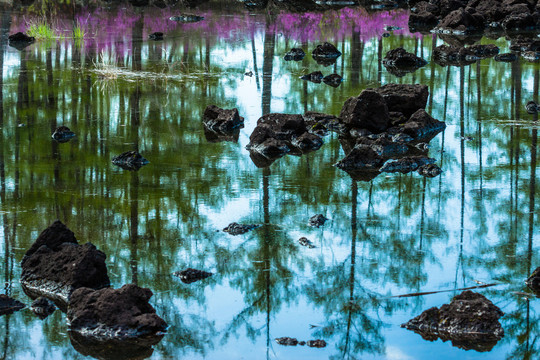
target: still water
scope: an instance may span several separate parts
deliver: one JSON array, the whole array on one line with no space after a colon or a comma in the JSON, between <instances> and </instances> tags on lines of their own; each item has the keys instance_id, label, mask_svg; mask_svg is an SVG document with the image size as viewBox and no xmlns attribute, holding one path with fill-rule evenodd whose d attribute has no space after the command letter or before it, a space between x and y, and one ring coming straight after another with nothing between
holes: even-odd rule
<instances>
[{"instance_id":1,"label":"still water","mask_svg":"<svg viewBox=\"0 0 540 360\"><path fill-rule=\"evenodd\" d=\"M1 292L30 305L19 283L21 257L42 230L58 218L73 230L80 243L90 241L106 254L110 279L114 288L133 282L154 292L151 303L170 326L167 334L154 349L151 359L532 359L540 357L538 319L540 301L515 293L527 291L523 282L540 263L538 253L538 206L535 202L538 122L524 110L528 100L538 100L539 65L522 60L501 64L489 58L463 67L442 67L431 61L432 48L445 42L432 34L409 33L407 10L369 12L359 7L315 13L293 13L283 10L247 10L240 4L208 4L190 11L206 17L202 22L185 24L168 20L180 10L119 6L51 11L35 7L1 11L0 174L0 272L4 285ZM364 89L394 82L427 84L430 92L427 112L448 125L430 144L429 154L444 171L438 178L424 178L416 173L380 175L369 182L356 181L332 165L345 156L336 134L328 136L321 150L302 156L285 156L266 168L255 167L245 147L260 115L272 112L302 114L308 110L338 115L344 102ZM478 290L506 313L501 322L506 335L489 353L466 351L441 341L429 342L399 326L429 307L449 302L458 289L480 283L495 283L499 285ZM27 309L0 318L0 359L88 359L71 346L64 313L57 311L43 322ZM237 108L246 121L236 141L214 142L207 138L201 120L206 105ZM402 77L393 76L380 64L385 52L400 46L429 61L429 65ZM62 37L56 40L40 40L21 51L7 45L7 34L26 30L31 22L46 18ZM127 150L137 150L151 162L135 173L112 166L111 158ZM334 44L343 54L333 66L318 65L311 57L311 50L326 40ZM298 77L316 70L343 75L344 81L338 88L302 81ZM284 335L302 340L323 339L329 344L323 349L280 346L273 340ZM189 267L213 272L213 277L187 285L171 274ZM234 237L220 230L232 222L262 224L256 230ZM62 145L51 140L52 131L63 124L78 134L75 139ZM301 62L284 62L283 55L292 47L301 47L308 54ZM322 228L308 227L307 220L318 212L330 219ZM82 42L72 39L73 23L86 29ZM481 40L508 51L508 42L503 38ZM396 298L404 293L451 290L431 295ZM147 36L157 30L166 33L163 41L150 41ZM301 247L297 240L304 235L317 247ZM403 28L384 38L386 24Z\"/></svg>"}]
</instances>

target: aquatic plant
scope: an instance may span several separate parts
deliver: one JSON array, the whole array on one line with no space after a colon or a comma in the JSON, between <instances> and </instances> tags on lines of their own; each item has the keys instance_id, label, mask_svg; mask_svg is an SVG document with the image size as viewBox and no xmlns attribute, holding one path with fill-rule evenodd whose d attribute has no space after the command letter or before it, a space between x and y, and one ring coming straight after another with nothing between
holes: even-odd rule
<instances>
[{"instance_id":1,"label":"aquatic plant","mask_svg":"<svg viewBox=\"0 0 540 360\"><path fill-rule=\"evenodd\" d=\"M73 29L73 37L75 41L82 41L86 36L86 32L78 23Z\"/></svg>"},{"instance_id":2,"label":"aquatic plant","mask_svg":"<svg viewBox=\"0 0 540 360\"><path fill-rule=\"evenodd\" d=\"M28 24L27 34L38 39L50 40L62 37L45 21L41 19L42 20L30 21Z\"/></svg>"}]
</instances>

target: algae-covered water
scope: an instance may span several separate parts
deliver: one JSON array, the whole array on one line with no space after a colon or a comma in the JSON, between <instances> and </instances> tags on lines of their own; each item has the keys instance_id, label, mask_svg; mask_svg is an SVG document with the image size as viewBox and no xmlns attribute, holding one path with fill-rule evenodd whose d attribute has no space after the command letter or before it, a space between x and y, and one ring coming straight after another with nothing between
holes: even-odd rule
<instances>
[{"instance_id":1,"label":"algae-covered water","mask_svg":"<svg viewBox=\"0 0 540 360\"><path fill-rule=\"evenodd\" d=\"M40 6L36 1L30 8L5 6L1 12L0 63L2 68L0 100L0 272L4 285L0 291L29 305L31 301L19 284L22 256L41 231L58 218L72 230L80 243L90 242L107 254L107 267L113 288L132 283L153 290L152 304L169 325L168 333L153 349L153 359L538 359L538 301L523 282L540 263L536 174L538 118L525 112L525 103L538 99L540 65L522 60L508 64L485 59L467 66L442 67L430 59L434 47L445 43L435 35L408 32L408 10L368 11L360 7L298 13L272 8L251 11L240 3L207 3L193 9L116 6ZM320 150L301 156L287 155L264 169L256 166L245 148L259 116L272 112L300 114L310 110L338 115L345 100L366 88L397 82L429 85L427 112L448 126L430 142L429 154L444 171L435 179L416 174L382 174L370 181L357 181L333 165L345 156L336 133L328 136ZM447 304L460 288L493 283L498 285L478 290L506 313L500 320L506 335L489 352L467 351L440 340L430 342L399 326L429 307ZM83 359L85 352L70 345L65 314L58 310L42 322L28 308L0 318L0 359ZM201 120L205 108L212 104L225 108L237 108L246 121L237 138L219 142L205 132ZM390 74L380 63L386 52L400 46L428 60L428 65L401 78ZM7 36L46 20L60 37L40 40L21 51L7 45ZM138 150L150 163L137 171L126 171L110 163L113 157L127 150ZM310 52L325 40L334 44L343 53L332 66L318 65ZM345 79L338 88L304 81L298 77L319 70L325 75L337 73ZM326 348L280 346L273 340L284 335L302 340L325 339ZM188 285L172 274L189 267L209 271L214 276ZM232 222L263 225L245 234L234 237L221 230ZM52 141L51 134L60 124L70 127L78 136L65 144ZM186 11L204 16L204 21L189 23L171 22L170 17ZM285 61L282 56L293 47L303 48L307 55L301 62ZM330 219L320 228L308 227L308 218L319 213ZM482 44L494 43L507 53L509 44L505 38L483 39ZM74 25L85 29L84 39L73 39ZM164 31L164 41L148 40L149 33ZM450 291L421 296L395 297L406 293ZM316 247L310 248L299 245L298 238L307 237ZM383 36L387 25L402 27Z\"/></svg>"}]
</instances>

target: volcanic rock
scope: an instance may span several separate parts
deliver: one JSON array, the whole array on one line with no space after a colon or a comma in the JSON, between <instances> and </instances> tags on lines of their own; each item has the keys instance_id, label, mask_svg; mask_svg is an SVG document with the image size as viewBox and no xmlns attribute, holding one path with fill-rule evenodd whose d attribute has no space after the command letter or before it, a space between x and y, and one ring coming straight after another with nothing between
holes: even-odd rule
<instances>
[{"instance_id":1,"label":"volcanic rock","mask_svg":"<svg viewBox=\"0 0 540 360\"><path fill-rule=\"evenodd\" d=\"M44 296L58 303L63 307L67 304L72 293L78 288L87 287L94 289L99 289L110 285L105 262L106 255L90 243L79 245L72 232L58 220L41 233L34 243L26 253L21 263L22 268L21 281L23 288L31 297Z\"/></svg>"},{"instance_id":2,"label":"volcanic rock","mask_svg":"<svg viewBox=\"0 0 540 360\"><path fill-rule=\"evenodd\" d=\"M52 135L52 138L58 142L63 143L67 142L74 137L75 137L75 133L65 126L61 126L57 128L56 128Z\"/></svg>"},{"instance_id":3,"label":"volcanic rock","mask_svg":"<svg viewBox=\"0 0 540 360\"><path fill-rule=\"evenodd\" d=\"M287 61L302 61L305 56L305 52L300 48L292 48L292 49L288 51L284 57L284 60Z\"/></svg>"},{"instance_id":4,"label":"volcanic rock","mask_svg":"<svg viewBox=\"0 0 540 360\"><path fill-rule=\"evenodd\" d=\"M325 215L320 214L316 214L309 219L308 224L309 226L318 228L319 227L324 225L324 223L329 219L324 216Z\"/></svg>"},{"instance_id":5,"label":"volcanic rock","mask_svg":"<svg viewBox=\"0 0 540 360\"><path fill-rule=\"evenodd\" d=\"M378 92L383 98L387 106L389 112L399 112L408 118L419 109L425 109L429 94L428 86L419 84L388 84L374 90Z\"/></svg>"},{"instance_id":6,"label":"volcanic rock","mask_svg":"<svg viewBox=\"0 0 540 360\"><path fill-rule=\"evenodd\" d=\"M34 300L30 307L30 310L38 317L43 320L44 319L53 313L56 309L56 307L53 302L44 297L39 297L35 300Z\"/></svg>"},{"instance_id":7,"label":"volcanic rock","mask_svg":"<svg viewBox=\"0 0 540 360\"><path fill-rule=\"evenodd\" d=\"M236 108L230 109L224 109L220 108L215 105L210 105L206 107L203 116L203 123L206 128L215 132L223 134L230 134L234 129L243 127L244 122L244 118L239 116L239 112Z\"/></svg>"},{"instance_id":8,"label":"volcanic rock","mask_svg":"<svg viewBox=\"0 0 540 360\"><path fill-rule=\"evenodd\" d=\"M478 351L489 351L504 335L504 331L499 321L500 317L504 315L500 309L482 295L471 291L466 291L454 297L451 303L443 305L438 309L434 306L401 326L419 333L424 339L432 341L439 337L444 341L451 340L454 346L466 349L474 349Z\"/></svg>"},{"instance_id":9,"label":"volcanic rock","mask_svg":"<svg viewBox=\"0 0 540 360\"><path fill-rule=\"evenodd\" d=\"M373 89L367 89L362 91L358 97L352 97L346 100L343 106L339 117L344 123L350 127L365 129L378 133L386 130L390 124L387 104L379 92Z\"/></svg>"},{"instance_id":10,"label":"volcanic rock","mask_svg":"<svg viewBox=\"0 0 540 360\"><path fill-rule=\"evenodd\" d=\"M133 151L128 151L114 157L113 156L112 163L115 165L120 167L125 170L133 171L137 171L143 166L150 162L142 156L139 152L132 150Z\"/></svg>"},{"instance_id":11,"label":"volcanic rock","mask_svg":"<svg viewBox=\"0 0 540 360\"><path fill-rule=\"evenodd\" d=\"M409 157L404 157L394 161L390 161L384 164L380 169L381 172L389 172L387 173L399 172L404 174L412 171L416 171L420 167L425 165L434 163L435 159L430 158L422 156L411 156Z\"/></svg>"},{"instance_id":12,"label":"volcanic rock","mask_svg":"<svg viewBox=\"0 0 540 360\"><path fill-rule=\"evenodd\" d=\"M153 293L148 289L139 287L133 284L128 284L119 289L108 288L99 290L87 288L78 288L71 296L67 313L69 330L80 335L89 340L104 341L113 339L125 341L134 340L144 337L151 345L159 342L167 328L167 323L157 315L155 310L148 302Z\"/></svg>"},{"instance_id":13,"label":"volcanic rock","mask_svg":"<svg viewBox=\"0 0 540 360\"><path fill-rule=\"evenodd\" d=\"M239 224L235 222L233 222L223 229L223 231L228 233L231 235L240 235L252 230L260 226L261 225L253 224Z\"/></svg>"},{"instance_id":14,"label":"volcanic rock","mask_svg":"<svg viewBox=\"0 0 540 360\"><path fill-rule=\"evenodd\" d=\"M174 273L175 276L179 277L181 281L187 284L188 284L204 279L213 275L212 273L196 269L190 268L177 272Z\"/></svg>"},{"instance_id":15,"label":"volcanic rock","mask_svg":"<svg viewBox=\"0 0 540 360\"><path fill-rule=\"evenodd\" d=\"M24 304L4 294L0 294L0 316L10 314L16 311L23 309L25 306Z\"/></svg>"}]
</instances>

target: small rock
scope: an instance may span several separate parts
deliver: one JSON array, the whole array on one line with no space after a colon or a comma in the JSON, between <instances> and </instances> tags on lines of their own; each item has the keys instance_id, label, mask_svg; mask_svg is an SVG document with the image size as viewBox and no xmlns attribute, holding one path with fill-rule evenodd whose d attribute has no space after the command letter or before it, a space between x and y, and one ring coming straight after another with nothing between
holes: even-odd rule
<instances>
[{"instance_id":1,"label":"small rock","mask_svg":"<svg viewBox=\"0 0 540 360\"><path fill-rule=\"evenodd\" d=\"M177 16L173 16L169 18L172 22L173 21L184 23L192 23L202 21L205 17L191 14L182 14Z\"/></svg>"},{"instance_id":2,"label":"small rock","mask_svg":"<svg viewBox=\"0 0 540 360\"><path fill-rule=\"evenodd\" d=\"M245 76L252 77L253 76L253 72L252 71L248 71L244 73Z\"/></svg>"},{"instance_id":3,"label":"small rock","mask_svg":"<svg viewBox=\"0 0 540 360\"><path fill-rule=\"evenodd\" d=\"M442 170L438 165L434 164L425 164L427 165L423 165L418 168L418 173L423 176L426 177L432 178L437 176L441 174Z\"/></svg>"},{"instance_id":4,"label":"small rock","mask_svg":"<svg viewBox=\"0 0 540 360\"><path fill-rule=\"evenodd\" d=\"M23 309L25 305L17 300L13 299L6 295L2 294L0 294L0 316L10 314L16 311Z\"/></svg>"},{"instance_id":5,"label":"small rock","mask_svg":"<svg viewBox=\"0 0 540 360\"><path fill-rule=\"evenodd\" d=\"M163 36L164 36L163 32L155 32L151 34L149 34L149 39L157 41L162 40L163 40Z\"/></svg>"},{"instance_id":6,"label":"small rock","mask_svg":"<svg viewBox=\"0 0 540 360\"><path fill-rule=\"evenodd\" d=\"M35 300L34 300L30 307L30 310L38 317L43 320L44 319L53 313L56 309L56 307L53 302L44 297L39 297Z\"/></svg>"},{"instance_id":7,"label":"small rock","mask_svg":"<svg viewBox=\"0 0 540 360\"><path fill-rule=\"evenodd\" d=\"M425 157L421 156L413 156L409 157L405 157L394 161L390 161L385 164L380 169L381 172L389 172L387 173L399 172L404 174L412 171L416 171L421 166L434 163L435 159Z\"/></svg>"},{"instance_id":8,"label":"small rock","mask_svg":"<svg viewBox=\"0 0 540 360\"><path fill-rule=\"evenodd\" d=\"M540 267L537 267L526 281L526 285L532 290L536 293L540 293Z\"/></svg>"},{"instance_id":9,"label":"small rock","mask_svg":"<svg viewBox=\"0 0 540 360\"><path fill-rule=\"evenodd\" d=\"M131 171L137 171L143 166L150 162L141 155L141 154L136 151L128 151L114 157L113 156L112 162L113 164L122 168L123 169Z\"/></svg>"},{"instance_id":10,"label":"small rock","mask_svg":"<svg viewBox=\"0 0 540 360\"><path fill-rule=\"evenodd\" d=\"M260 226L256 224L239 224L235 222L233 222L223 229L223 231L228 233L231 235L240 235L245 233L258 227Z\"/></svg>"},{"instance_id":11,"label":"small rock","mask_svg":"<svg viewBox=\"0 0 540 360\"><path fill-rule=\"evenodd\" d=\"M298 345L298 340L295 338L286 337L282 337L280 338L276 338L275 340L279 345L290 346L294 346Z\"/></svg>"},{"instance_id":12,"label":"small rock","mask_svg":"<svg viewBox=\"0 0 540 360\"><path fill-rule=\"evenodd\" d=\"M324 77L322 73L323 72L318 71L305 75L301 76L300 79L309 81L315 83L321 83Z\"/></svg>"},{"instance_id":13,"label":"small rock","mask_svg":"<svg viewBox=\"0 0 540 360\"><path fill-rule=\"evenodd\" d=\"M55 140L60 143L64 143L75 137L75 133L65 126L60 126L53 132L52 137Z\"/></svg>"},{"instance_id":14,"label":"small rock","mask_svg":"<svg viewBox=\"0 0 540 360\"><path fill-rule=\"evenodd\" d=\"M323 348L327 345L325 341L320 339L316 339L318 340L311 340L307 341L307 346L315 348Z\"/></svg>"},{"instance_id":15,"label":"small rock","mask_svg":"<svg viewBox=\"0 0 540 360\"><path fill-rule=\"evenodd\" d=\"M322 81L327 85L331 86L336 88L337 87L342 83L343 79L339 74L332 74L324 77Z\"/></svg>"},{"instance_id":16,"label":"small rock","mask_svg":"<svg viewBox=\"0 0 540 360\"><path fill-rule=\"evenodd\" d=\"M309 219L308 224L309 226L318 228L319 227L324 225L324 223L329 219L324 216L325 215L320 214L316 214Z\"/></svg>"},{"instance_id":17,"label":"small rock","mask_svg":"<svg viewBox=\"0 0 540 360\"><path fill-rule=\"evenodd\" d=\"M301 237L298 241L300 244L301 245L310 248L315 248L315 244L314 246L313 243L305 237Z\"/></svg>"},{"instance_id":18,"label":"small rock","mask_svg":"<svg viewBox=\"0 0 540 360\"><path fill-rule=\"evenodd\" d=\"M515 54L511 53L502 53L504 54L499 54L494 57L494 60L500 62L513 62L517 60L518 58L519 57Z\"/></svg>"},{"instance_id":19,"label":"small rock","mask_svg":"<svg viewBox=\"0 0 540 360\"><path fill-rule=\"evenodd\" d=\"M538 113L539 109L539 106L533 101L529 101L526 105L526 107L527 113L531 114L535 114Z\"/></svg>"},{"instance_id":20,"label":"small rock","mask_svg":"<svg viewBox=\"0 0 540 360\"><path fill-rule=\"evenodd\" d=\"M177 272L175 272L174 275L180 278L182 282L188 284L204 279L213 275L212 273L196 269L190 268Z\"/></svg>"},{"instance_id":21,"label":"small rock","mask_svg":"<svg viewBox=\"0 0 540 360\"><path fill-rule=\"evenodd\" d=\"M340 57L341 53L333 44L326 42L321 45L318 45L312 52L312 56L315 58L335 58Z\"/></svg>"},{"instance_id":22,"label":"small rock","mask_svg":"<svg viewBox=\"0 0 540 360\"><path fill-rule=\"evenodd\" d=\"M203 123L205 127L215 132L224 133L229 133L235 129L243 127L244 123L244 118L240 116L238 111L236 108L230 109L222 109L215 105L210 105L206 107L203 116Z\"/></svg>"},{"instance_id":23,"label":"small rock","mask_svg":"<svg viewBox=\"0 0 540 360\"><path fill-rule=\"evenodd\" d=\"M284 57L284 60L287 61L302 61L305 56L305 52L300 48L293 48L289 51L288 51Z\"/></svg>"}]
</instances>

